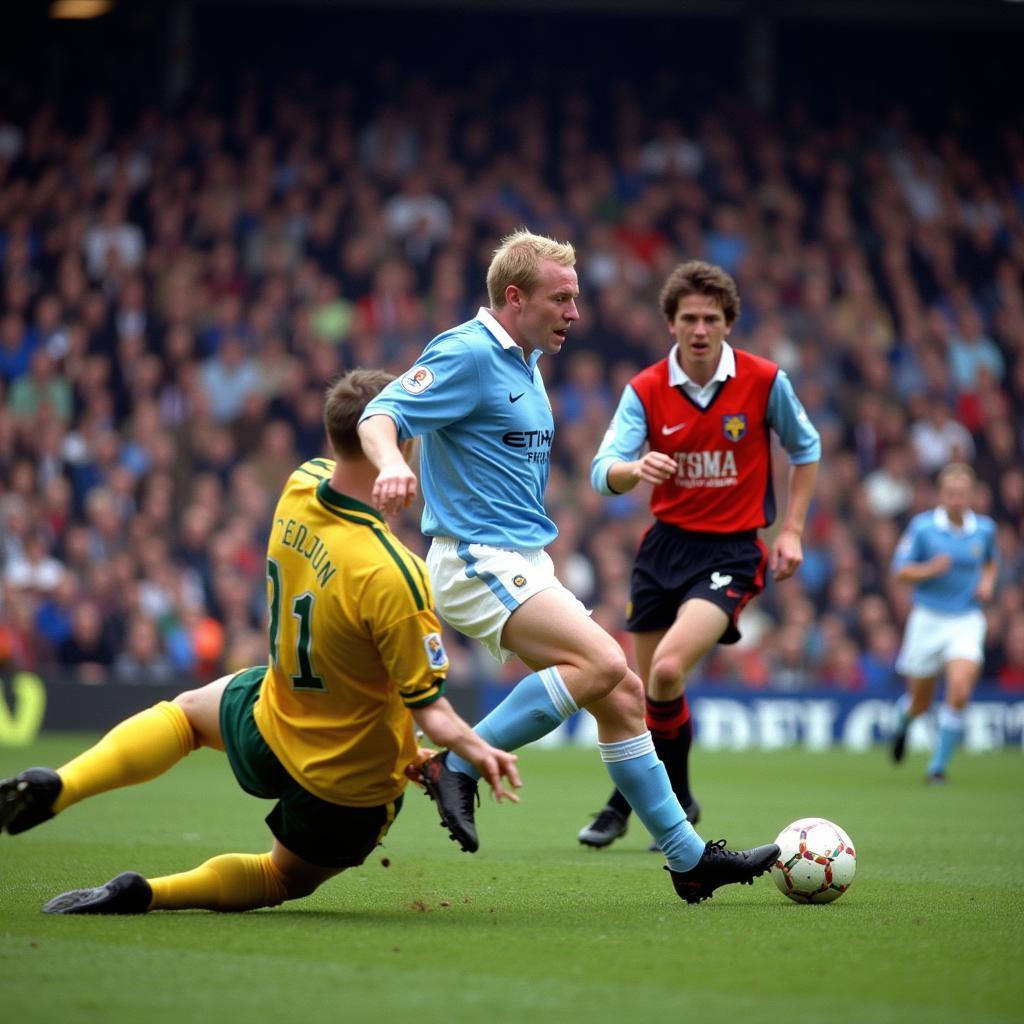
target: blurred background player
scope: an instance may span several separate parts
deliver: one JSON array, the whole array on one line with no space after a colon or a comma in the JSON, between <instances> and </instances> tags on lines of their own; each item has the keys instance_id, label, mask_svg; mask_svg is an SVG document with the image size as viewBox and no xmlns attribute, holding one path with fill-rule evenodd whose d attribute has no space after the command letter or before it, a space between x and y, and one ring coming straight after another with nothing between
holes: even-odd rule
<instances>
[{"instance_id":1,"label":"blurred background player","mask_svg":"<svg viewBox=\"0 0 1024 1024\"><path fill-rule=\"evenodd\" d=\"M516 654L532 670L475 729L493 745L510 751L545 736L583 706L597 719L600 755L615 785L625 794L665 855L678 896L691 903L710 897L715 888L731 882L749 883L771 865L779 850L774 844L737 852L724 850L724 841L704 844L687 820L642 721L642 683L628 667L622 649L558 579L545 548L558 533L544 506L554 428L553 414L538 365L539 356L559 352L579 314L575 303L579 293L573 246L521 230L505 238L495 252L487 274L490 309L481 308L474 319L434 337L413 366L368 405L359 429L365 451L380 471L372 493L376 507L393 515L412 502L418 479L400 453L400 440L422 435L423 532L433 538L427 559L441 614L455 629L482 642L502 662ZM424 774L441 793L451 789L461 814L448 827L463 833L465 850L477 849L474 809L477 770L456 752L445 752L424 766Z\"/></svg>"},{"instance_id":2,"label":"blurred background player","mask_svg":"<svg viewBox=\"0 0 1024 1024\"><path fill-rule=\"evenodd\" d=\"M185 873L150 879L129 871L98 887L64 893L43 906L46 913L131 914L184 908L236 911L274 905L312 893L325 879L362 863L387 832L401 806L407 767L418 759L413 720L433 741L461 752L487 780L498 798L518 799L501 784L520 785L513 756L489 747L454 711L442 694L448 665L424 564L401 544L369 502L376 471L362 454L355 425L366 403L393 378L380 370L354 370L331 386L327 395L324 424L337 460L311 459L293 472L276 507L267 554L270 663L229 676L145 710L118 725L94 746L57 771L36 767L0 783L0 829L19 834L92 795L159 776L200 745L225 751L240 786L254 796L278 801L266 820L275 839L269 854L222 854Z\"/></svg>"},{"instance_id":3,"label":"blurred background player","mask_svg":"<svg viewBox=\"0 0 1024 1024\"><path fill-rule=\"evenodd\" d=\"M659 301L673 344L668 356L637 374L627 385L591 469L591 483L600 494L613 495L629 491L642 481L652 485L651 510L657 521L644 535L633 566L627 627L633 635L638 670L646 685L646 721L673 787L691 822L697 822L700 808L690 789L688 764L693 729L685 693L687 675L716 643L731 644L739 640L738 617L745 604L763 589L766 563L777 581L790 578L802 562L802 533L818 470L820 442L785 373L774 362L731 347L726 339L741 309L736 283L723 269L699 260L678 265L664 284ZM770 430L778 434L791 462L785 518L768 554L756 531L773 523L776 510L772 479ZM584 845L604 847L625 833L631 806L621 791L615 789L602 811L577 836Z\"/></svg>"},{"instance_id":4,"label":"blurred background player","mask_svg":"<svg viewBox=\"0 0 1024 1024\"><path fill-rule=\"evenodd\" d=\"M939 506L913 517L896 549L893 568L896 579L914 586L913 608L909 615L896 669L907 678L907 693L900 699L900 713L892 745L892 757L897 764L903 762L909 723L932 706L938 677L945 671L945 699L938 713L938 737L927 770L927 780L937 783L945 782L947 765L964 732L964 711L978 679L984 659L986 621L981 606L993 597L997 570L994 520L971 510L976 475L967 463L952 462L939 473Z\"/></svg>"}]
</instances>

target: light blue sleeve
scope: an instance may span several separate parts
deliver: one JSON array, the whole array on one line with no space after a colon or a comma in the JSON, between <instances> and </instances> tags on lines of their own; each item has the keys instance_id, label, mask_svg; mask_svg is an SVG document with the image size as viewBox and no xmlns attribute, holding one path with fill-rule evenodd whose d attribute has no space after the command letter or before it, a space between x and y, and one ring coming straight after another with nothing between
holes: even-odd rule
<instances>
[{"instance_id":1,"label":"light blue sleeve","mask_svg":"<svg viewBox=\"0 0 1024 1024\"><path fill-rule=\"evenodd\" d=\"M897 570L905 564L926 561L922 541L925 522L925 518L917 515L908 525L896 546L892 561L892 569Z\"/></svg>"},{"instance_id":2,"label":"light blue sleeve","mask_svg":"<svg viewBox=\"0 0 1024 1024\"><path fill-rule=\"evenodd\" d=\"M627 385L622 394L619 404L591 465L590 478L593 488L600 494L607 496L618 494L607 483L608 471L615 462L627 462L635 460L639 455L647 439L648 429L645 411L641 401L633 388Z\"/></svg>"},{"instance_id":3,"label":"light blue sleeve","mask_svg":"<svg viewBox=\"0 0 1024 1024\"><path fill-rule=\"evenodd\" d=\"M400 441L437 431L466 416L474 410L481 397L478 364L471 347L460 339L442 336L430 343L410 369L388 384L365 408L360 421L374 415L387 415L396 423ZM410 384L418 374L428 382L424 385Z\"/></svg>"},{"instance_id":4,"label":"light blue sleeve","mask_svg":"<svg viewBox=\"0 0 1024 1024\"><path fill-rule=\"evenodd\" d=\"M770 391L766 412L766 421L769 427L775 431L788 454L790 463L796 465L812 463L820 460L821 452L820 437L799 400L785 371L780 369Z\"/></svg>"},{"instance_id":5,"label":"light blue sleeve","mask_svg":"<svg viewBox=\"0 0 1024 1024\"><path fill-rule=\"evenodd\" d=\"M994 520L986 517L986 546L983 564L998 563L998 549L996 541L997 528Z\"/></svg>"}]
</instances>

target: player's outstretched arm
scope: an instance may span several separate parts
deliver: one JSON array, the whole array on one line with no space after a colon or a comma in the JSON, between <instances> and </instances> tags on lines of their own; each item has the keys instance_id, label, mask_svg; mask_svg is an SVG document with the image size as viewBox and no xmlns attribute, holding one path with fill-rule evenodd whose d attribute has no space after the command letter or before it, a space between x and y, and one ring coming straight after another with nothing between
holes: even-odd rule
<instances>
[{"instance_id":1,"label":"player's outstretched arm","mask_svg":"<svg viewBox=\"0 0 1024 1024\"><path fill-rule=\"evenodd\" d=\"M520 788L522 784L517 767L517 756L490 746L456 713L447 699L442 697L431 704L411 711L418 725L434 743L448 748L474 765L491 788L497 800L507 799L518 803L518 797L512 790Z\"/></svg>"},{"instance_id":2,"label":"player's outstretched arm","mask_svg":"<svg viewBox=\"0 0 1024 1024\"><path fill-rule=\"evenodd\" d=\"M370 417L359 424L358 431L363 450L367 458L378 470L378 475L373 487L372 498L374 506L387 515L396 515L414 500L418 485L415 473L409 465L398 442L397 425L388 415L379 414Z\"/></svg>"}]
</instances>

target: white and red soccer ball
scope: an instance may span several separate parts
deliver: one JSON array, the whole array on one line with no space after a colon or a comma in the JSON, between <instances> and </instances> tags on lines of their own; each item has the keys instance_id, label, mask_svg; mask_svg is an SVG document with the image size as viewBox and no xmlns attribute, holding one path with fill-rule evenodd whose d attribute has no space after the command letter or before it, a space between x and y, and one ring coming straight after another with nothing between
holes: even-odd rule
<instances>
[{"instance_id":1,"label":"white and red soccer ball","mask_svg":"<svg viewBox=\"0 0 1024 1024\"><path fill-rule=\"evenodd\" d=\"M826 903L835 900L849 888L856 873L856 853L851 839L843 829L827 819L810 817L797 820L782 830L776 840L780 850L779 857L770 872L779 890L794 901L801 903Z\"/></svg>"}]
</instances>

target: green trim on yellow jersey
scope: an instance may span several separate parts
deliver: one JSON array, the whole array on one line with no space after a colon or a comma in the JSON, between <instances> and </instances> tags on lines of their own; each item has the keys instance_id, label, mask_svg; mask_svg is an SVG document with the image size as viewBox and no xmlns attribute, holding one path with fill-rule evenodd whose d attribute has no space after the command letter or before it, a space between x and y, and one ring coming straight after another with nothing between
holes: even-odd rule
<instances>
[{"instance_id":1,"label":"green trim on yellow jersey","mask_svg":"<svg viewBox=\"0 0 1024 1024\"><path fill-rule=\"evenodd\" d=\"M382 523L386 522L383 515L372 507L356 499L337 491L331 487L329 482L325 479L317 488L317 496L321 502L327 505L333 510L343 510L360 513L371 517Z\"/></svg>"},{"instance_id":2,"label":"green trim on yellow jersey","mask_svg":"<svg viewBox=\"0 0 1024 1024\"><path fill-rule=\"evenodd\" d=\"M399 568L413 595L418 610L422 611L428 607L426 582L419 567L413 563L420 578L422 589L418 586L406 563L385 533L380 530L378 523L386 525L383 516L371 507L330 487L329 483L325 479L317 488L317 497L329 512L346 521L362 524L368 526ZM373 517L369 521L364 516Z\"/></svg>"},{"instance_id":3,"label":"green trim on yellow jersey","mask_svg":"<svg viewBox=\"0 0 1024 1024\"><path fill-rule=\"evenodd\" d=\"M297 468L296 472L299 472L307 475L317 480L323 481L327 479L327 478L317 473L315 473L308 469L306 465L304 465Z\"/></svg>"},{"instance_id":4,"label":"green trim on yellow jersey","mask_svg":"<svg viewBox=\"0 0 1024 1024\"><path fill-rule=\"evenodd\" d=\"M402 700L406 707L411 708L425 707L433 703L444 695L446 679L439 679L434 686L428 687L410 694L402 694ZM419 695L425 693L430 695L422 698Z\"/></svg>"}]
</instances>

